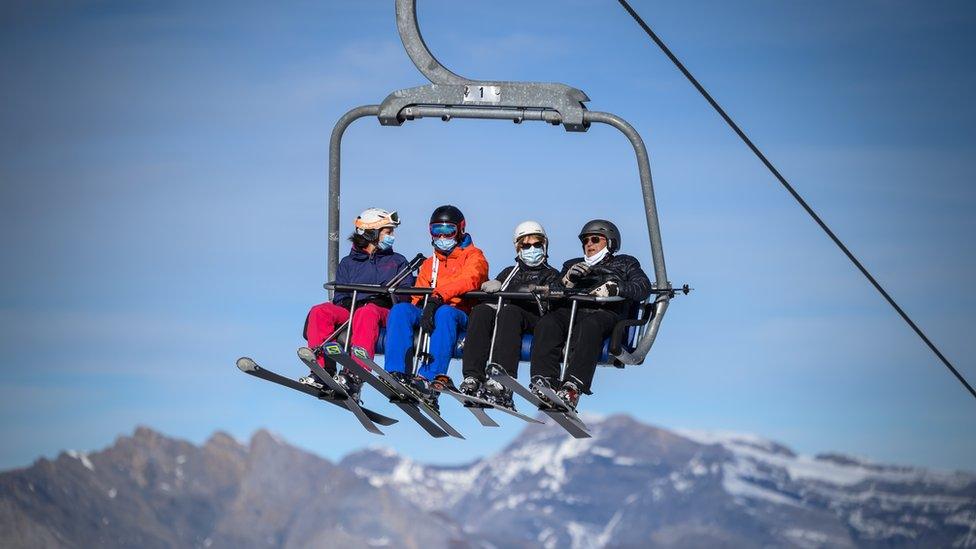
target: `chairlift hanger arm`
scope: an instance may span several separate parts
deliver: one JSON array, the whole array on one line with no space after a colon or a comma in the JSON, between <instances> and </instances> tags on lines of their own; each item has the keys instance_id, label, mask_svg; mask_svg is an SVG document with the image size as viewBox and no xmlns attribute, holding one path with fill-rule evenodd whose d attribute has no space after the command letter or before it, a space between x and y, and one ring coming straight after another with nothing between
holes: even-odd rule
<instances>
[{"instance_id":1,"label":"chairlift hanger arm","mask_svg":"<svg viewBox=\"0 0 976 549\"><path fill-rule=\"evenodd\" d=\"M402 115L403 108L414 105L469 105L493 107L527 107L553 110L559 113L563 124L567 131L586 131L588 125L583 121L584 105L590 98L580 90L561 83L540 83L476 80L460 76L444 67L433 55L422 37L416 15L416 0L396 0L396 14L398 31L406 52L420 72L429 80L431 84L397 91L391 94L383 101L379 118L382 125L400 126L405 120Z\"/></svg>"}]
</instances>

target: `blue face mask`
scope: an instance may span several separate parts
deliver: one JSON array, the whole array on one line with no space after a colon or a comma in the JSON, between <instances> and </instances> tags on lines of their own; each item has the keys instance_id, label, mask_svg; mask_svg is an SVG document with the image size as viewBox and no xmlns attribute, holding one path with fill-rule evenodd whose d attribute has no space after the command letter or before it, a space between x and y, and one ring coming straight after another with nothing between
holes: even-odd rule
<instances>
[{"instance_id":1,"label":"blue face mask","mask_svg":"<svg viewBox=\"0 0 976 549\"><path fill-rule=\"evenodd\" d=\"M457 243L457 239L449 239L435 238L433 241L434 246L443 252L448 253L453 250Z\"/></svg>"},{"instance_id":2,"label":"blue face mask","mask_svg":"<svg viewBox=\"0 0 976 549\"><path fill-rule=\"evenodd\" d=\"M390 234L386 234L388 235L384 235L377 245L378 249L385 251L389 249L393 246L395 239L394 235Z\"/></svg>"},{"instance_id":3,"label":"blue face mask","mask_svg":"<svg viewBox=\"0 0 976 549\"><path fill-rule=\"evenodd\" d=\"M519 255L522 261L528 266L534 267L542 263L545 258L543 248L531 247L526 249L520 250Z\"/></svg>"}]
</instances>

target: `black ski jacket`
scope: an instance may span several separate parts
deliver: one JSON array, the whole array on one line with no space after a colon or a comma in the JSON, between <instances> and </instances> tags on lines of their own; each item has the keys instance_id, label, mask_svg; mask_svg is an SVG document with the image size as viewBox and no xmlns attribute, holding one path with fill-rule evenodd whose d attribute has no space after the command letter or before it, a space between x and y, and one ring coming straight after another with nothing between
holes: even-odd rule
<instances>
[{"instance_id":1,"label":"black ski jacket","mask_svg":"<svg viewBox=\"0 0 976 549\"><path fill-rule=\"evenodd\" d=\"M616 282L618 287L618 295L625 298L626 301L601 304L593 303L581 303L579 308L590 309L602 309L615 312L622 317L629 317L634 310L635 304L649 297L652 285L646 274L642 269L637 259L628 255L618 255L608 254L601 262L591 268L587 276L576 282L574 289L586 291L597 287L608 281ZM582 256L565 262L557 280L557 285L562 288L562 278L568 271L571 266L584 261Z\"/></svg>"},{"instance_id":2,"label":"black ski jacket","mask_svg":"<svg viewBox=\"0 0 976 549\"><path fill-rule=\"evenodd\" d=\"M532 267L525 264L517 256L516 265L505 267L494 279L503 283L511 274L513 269L519 268L503 290L508 291L527 291L530 286L548 286L558 281L560 277L559 272L545 261L539 265ZM545 301L525 300L512 300L508 303L516 305L528 311L542 315L549 311Z\"/></svg>"}]
</instances>

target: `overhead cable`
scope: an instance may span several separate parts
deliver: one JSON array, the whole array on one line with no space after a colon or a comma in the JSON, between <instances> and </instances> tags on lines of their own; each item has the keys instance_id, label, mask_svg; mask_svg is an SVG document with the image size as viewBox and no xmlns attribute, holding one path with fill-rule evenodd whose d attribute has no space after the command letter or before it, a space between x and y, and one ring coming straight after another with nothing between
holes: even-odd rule
<instances>
[{"instance_id":1,"label":"overhead cable","mask_svg":"<svg viewBox=\"0 0 976 549\"><path fill-rule=\"evenodd\" d=\"M973 387L898 304L809 205L736 123L705 89L668 47L635 11L626 0L617 0L652 40L760 160L780 183L809 215L883 297L968 391L976 399L976 391Z\"/></svg>"}]
</instances>

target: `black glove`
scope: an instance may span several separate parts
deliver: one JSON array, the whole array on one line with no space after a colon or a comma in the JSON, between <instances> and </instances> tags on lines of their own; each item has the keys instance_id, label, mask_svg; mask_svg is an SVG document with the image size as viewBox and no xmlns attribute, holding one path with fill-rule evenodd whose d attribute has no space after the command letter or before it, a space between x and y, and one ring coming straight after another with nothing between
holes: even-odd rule
<instances>
[{"instance_id":1,"label":"black glove","mask_svg":"<svg viewBox=\"0 0 976 549\"><path fill-rule=\"evenodd\" d=\"M434 318L436 310L444 303L443 299L436 295L431 294L421 314L420 320L419 322L422 329L429 334L432 333L435 327L435 323Z\"/></svg>"},{"instance_id":2,"label":"black glove","mask_svg":"<svg viewBox=\"0 0 976 549\"><path fill-rule=\"evenodd\" d=\"M578 262L570 267L565 275L563 276L562 281L563 286L567 288L573 288L578 281L586 276L590 271L590 266L584 262Z\"/></svg>"}]
</instances>

